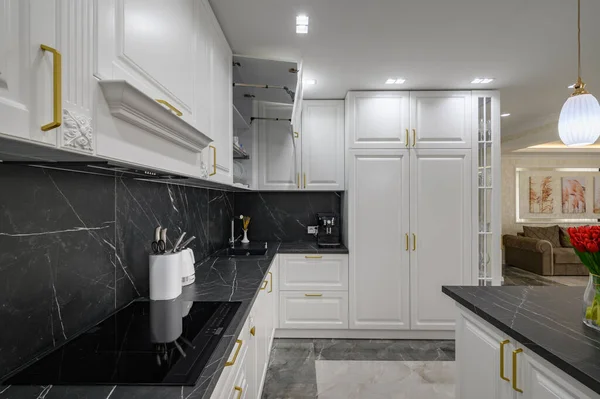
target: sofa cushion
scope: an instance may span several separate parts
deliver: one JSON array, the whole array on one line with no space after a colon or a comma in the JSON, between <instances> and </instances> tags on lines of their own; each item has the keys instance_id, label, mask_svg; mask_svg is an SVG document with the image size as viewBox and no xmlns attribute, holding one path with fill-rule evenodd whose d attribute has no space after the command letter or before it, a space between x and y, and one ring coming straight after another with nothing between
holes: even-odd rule
<instances>
[{"instance_id":1,"label":"sofa cushion","mask_svg":"<svg viewBox=\"0 0 600 399\"><path fill-rule=\"evenodd\" d=\"M553 252L554 258L554 264L574 264L581 263L580 259L572 248L554 248Z\"/></svg>"},{"instance_id":2,"label":"sofa cushion","mask_svg":"<svg viewBox=\"0 0 600 399\"><path fill-rule=\"evenodd\" d=\"M567 230L567 228L561 227L560 226L559 237L561 247L566 248L573 248L573 247L570 242L569 236Z\"/></svg>"},{"instance_id":3,"label":"sofa cushion","mask_svg":"<svg viewBox=\"0 0 600 399\"><path fill-rule=\"evenodd\" d=\"M546 240L550 242L554 248L560 247L559 226L555 224L555 226L544 227L524 226L523 229L524 234L526 237L539 239Z\"/></svg>"}]
</instances>

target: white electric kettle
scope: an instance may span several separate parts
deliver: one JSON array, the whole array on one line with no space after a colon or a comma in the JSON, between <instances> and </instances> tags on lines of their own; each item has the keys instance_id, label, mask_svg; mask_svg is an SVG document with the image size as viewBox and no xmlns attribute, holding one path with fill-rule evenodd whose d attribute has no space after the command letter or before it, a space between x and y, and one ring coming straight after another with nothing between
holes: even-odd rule
<instances>
[{"instance_id":1,"label":"white electric kettle","mask_svg":"<svg viewBox=\"0 0 600 399\"><path fill-rule=\"evenodd\" d=\"M192 249L186 247L181 253L181 276L182 286L186 286L194 283L195 279L195 270L194 266L195 262L195 258Z\"/></svg>"}]
</instances>

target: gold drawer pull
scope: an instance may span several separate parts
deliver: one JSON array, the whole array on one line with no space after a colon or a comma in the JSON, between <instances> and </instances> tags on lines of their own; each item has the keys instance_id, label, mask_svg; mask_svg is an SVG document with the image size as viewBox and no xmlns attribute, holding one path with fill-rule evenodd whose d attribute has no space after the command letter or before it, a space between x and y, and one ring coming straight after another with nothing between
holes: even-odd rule
<instances>
[{"instance_id":1,"label":"gold drawer pull","mask_svg":"<svg viewBox=\"0 0 600 399\"><path fill-rule=\"evenodd\" d=\"M184 114L182 112L165 100L161 99L156 99L157 102L166 106L167 107L178 116L180 117Z\"/></svg>"},{"instance_id":2,"label":"gold drawer pull","mask_svg":"<svg viewBox=\"0 0 600 399\"><path fill-rule=\"evenodd\" d=\"M215 146L209 145L209 149L210 147L213 151L213 162L214 160L213 167L213 172L208 175L211 176L216 175L217 171L217 150Z\"/></svg>"},{"instance_id":3,"label":"gold drawer pull","mask_svg":"<svg viewBox=\"0 0 600 399\"><path fill-rule=\"evenodd\" d=\"M240 399L242 395L243 391L242 387L236 386L235 385L234 390L238 391L238 394L237 399Z\"/></svg>"},{"instance_id":4,"label":"gold drawer pull","mask_svg":"<svg viewBox=\"0 0 600 399\"><path fill-rule=\"evenodd\" d=\"M243 342L242 340L236 340L236 344L238 344L238 346L235 352L234 356L232 360L225 363L225 367L228 367L234 365L236 361L242 346Z\"/></svg>"},{"instance_id":5,"label":"gold drawer pull","mask_svg":"<svg viewBox=\"0 0 600 399\"><path fill-rule=\"evenodd\" d=\"M322 297L323 294L305 294L305 297Z\"/></svg>"},{"instance_id":6,"label":"gold drawer pull","mask_svg":"<svg viewBox=\"0 0 600 399\"><path fill-rule=\"evenodd\" d=\"M62 122L62 57L60 52L53 48L42 44L40 47L42 51L47 51L53 53L53 121L40 127L42 131L48 131L61 126Z\"/></svg>"},{"instance_id":7,"label":"gold drawer pull","mask_svg":"<svg viewBox=\"0 0 600 399\"><path fill-rule=\"evenodd\" d=\"M513 351L512 362L513 360L512 369L512 379L513 379L512 383L512 387L516 392L523 393L523 390L519 389L517 386L517 356L518 354L523 352L523 349L520 348Z\"/></svg>"},{"instance_id":8,"label":"gold drawer pull","mask_svg":"<svg viewBox=\"0 0 600 399\"><path fill-rule=\"evenodd\" d=\"M268 272L268 273L270 277L270 287L268 293L272 293L273 291L273 277L272 272Z\"/></svg>"},{"instance_id":9,"label":"gold drawer pull","mask_svg":"<svg viewBox=\"0 0 600 399\"><path fill-rule=\"evenodd\" d=\"M299 138L299 134L296 130L294 133L294 137L297 138Z\"/></svg>"},{"instance_id":10,"label":"gold drawer pull","mask_svg":"<svg viewBox=\"0 0 600 399\"><path fill-rule=\"evenodd\" d=\"M266 280L264 280L260 289L261 291L266 289L267 285L268 285L268 281Z\"/></svg>"},{"instance_id":11,"label":"gold drawer pull","mask_svg":"<svg viewBox=\"0 0 600 399\"><path fill-rule=\"evenodd\" d=\"M256 334L256 328L254 327L253 326L250 330L250 334L253 336L257 335Z\"/></svg>"},{"instance_id":12,"label":"gold drawer pull","mask_svg":"<svg viewBox=\"0 0 600 399\"><path fill-rule=\"evenodd\" d=\"M505 360L504 352L504 348L506 344L510 343L510 341L509 340L505 340L501 342L500 343L500 378L503 380L510 382L508 378L504 376Z\"/></svg>"},{"instance_id":13,"label":"gold drawer pull","mask_svg":"<svg viewBox=\"0 0 600 399\"><path fill-rule=\"evenodd\" d=\"M322 256L317 255L313 256L310 256L308 255L304 257L307 259L321 259L324 257Z\"/></svg>"}]
</instances>

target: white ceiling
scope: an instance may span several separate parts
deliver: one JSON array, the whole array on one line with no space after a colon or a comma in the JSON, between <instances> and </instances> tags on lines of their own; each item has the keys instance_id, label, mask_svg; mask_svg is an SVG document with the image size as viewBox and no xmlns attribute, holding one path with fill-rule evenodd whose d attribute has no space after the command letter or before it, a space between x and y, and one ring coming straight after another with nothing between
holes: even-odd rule
<instances>
[{"instance_id":1,"label":"white ceiling","mask_svg":"<svg viewBox=\"0 0 600 399\"><path fill-rule=\"evenodd\" d=\"M328 99L343 98L348 90L399 89L455 89L496 88L501 90L503 112L511 113L510 117L503 119L503 134L512 134L556 119L570 90L566 87L576 80L576 0L211 0L211 4L235 54L290 60L304 59L304 77L317 79L317 85L305 88L305 99ZM582 0L583 77L592 93L600 98L600 0ZM310 16L309 33L301 36L295 33L295 16L302 13ZM496 77L492 85L471 85L471 80L476 77ZM405 84L392 86L383 84L388 77L401 77L408 80Z\"/></svg>"}]
</instances>

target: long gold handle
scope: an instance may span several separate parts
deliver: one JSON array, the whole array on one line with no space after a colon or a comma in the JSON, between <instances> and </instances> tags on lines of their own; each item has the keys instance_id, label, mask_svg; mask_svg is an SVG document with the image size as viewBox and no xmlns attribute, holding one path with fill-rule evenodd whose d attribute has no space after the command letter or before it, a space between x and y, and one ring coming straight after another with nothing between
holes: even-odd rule
<instances>
[{"instance_id":1,"label":"long gold handle","mask_svg":"<svg viewBox=\"0 0 600 399\"><path fill-rule=\"evenodd\" d=\"M504 348L506 344L510 343L510 341L509 340L505 340L501 342L500 343L500 378L503 380L510 382L508 378L504 376L505 360L504 352Z\"/></svg>"},{"instance_id":2,"label":"long gold handle","mask_svg":"<svg viewBox=\"0 0 600 399\"><path fill-rule=\"evenodd\" d=\"M416 145L416 129L412 129L413 135L413 141L412 146L415 147Z\"/></svg>"},{"instance_id":3,"label":"long gold handle","mask_svg":"<svg viewBox=\"0 0 600 399\"><path fill-rule=\"evenodd\" d=\"M322 297L323 294L305 294L305 297Z\"/></svg>"},{"instance_id":4,"label":"long gold handle","mask_svg":"<svg viewBox=\"0 0 600 399\"><path fill-rule=\"evenodd\" d=\"M300 173L298 173L297 176L297 188L300 189Z\"/></svg>"},{"instance_id":5,"label":"long gold handle","mask_svg":"<svg viewBox=\"0 0 600 399\"><path fill-rule=\"evenodd\" d=\"M413 233L412 235L413 237L413 246L412 250L415 251L416 251L417 243L417 238L416 234Z\"/></svg>"},{"instance_id":6,"label":"long gold handle","mask_svg":"<svg viewBox=\"0 0 600 399\"><path fill-rule=\"evenodd\" d=\"M321 259L324 257L320 255L313 255L315 256L307 255L304 257L307 259Z\"/></svg>"},{"instance_id":7,"label":"long gold handle","mask_svg":"<svg viewBox=\"0 0 600 399\"><path fill-rule=\"evenodd\" d=\"M270 287L268 293L272 293L273 291L273 277L272 272L268 272L268 273L270 277Z\"/></svg>"},{"instance_id":8,"label":"long gold handle","mask_svg":"<svg viewBox=\"0 0 600 399\"><path fill-rule=\"evenodd\" d=\"M237 399L240 399L242 395L243 391L242 387L236 386L235 385L234 390L238 391L238 394Z\"/></svg>"},{"instance_id":9,"label":"long gold handle","mask_svg":"<svg viewBox=\"0 0 600 399\"><path fill-rule=\"evenodd\" d=\"M409 130L407 127L406 132L405 143L405 147L408 147L409 145Z\"/></svg>"},{"instance_id":10,"label":"long gold handle","mask_svg":"<svg viewBox=\"0 0 600 399\"><path fill-rule=\"evenodd\" d=\"M208 147L213 149L213 172L208 175L211 176L216 175L217 171L217 150L215 146L210 145L210 146Z\"/></svg>"},{"instance_id":11,"label":"long gold handle","mask_svg":"<svg viewBox=\"0 0 600 399\"><path fill-rule=\"evenodd\" d=\"M156 99L157 102L166 106L167 107L178 116L180 117L184 114L181 111L172 105L167 101L162 99Z\"/></svg>"},{"instance_id":12,"label":"long gold handle","mask_svg":"<svg viewBox=\"0 0 600 399\"><path fill-rule=\"evenodd\" d=\"M234 365L236 361L242 346L243 342L242 340L236 340L236 344L238 344L238 348L237 348L233 358L232 360L225 363L225 367L228 367Z\"/></svg>"},{"instance_id":13,"label":"long gold handle","mask_svg":"<svg viewBox=\"0 0 600 399\"><path fill-rule=\"evenodd\" d=\"M306 173L304 173L304 189L306 189Z\"/></svg>"},{"instance_id":14,"label":"long gold handle","mask_svg":"<svg viewBox=\"0 0 600 399\"><path fill-rule=\"evenodd\" d=\"M266 280L264 280L260 289L261 291L266 289L267 285L268 285L268 281Z\"/></svg>"},{"instance_id":15,"label":"long gold handle","mask_svg":"<svg viewBox=\"0 0 600 399\"><path fill-rule=\"evenodd\" d=\"M405 250L408 251L409 251L409 235L407 232L405 235L406 242L405 243Z\"/></svg>"},{"instance_id":16,"label":"long gold handle","mask_svg":"<svg viewBox=\"0 0 600 399\"><path fill-rule=\"evenodd\" d=\"M253 336L257 335L256 334L256 327L252 327L250 330L250 334Z\"/></svg>"},{"instance_id":17,"label":"long gold handle","mask_svg":"<svg viewBox=\"0 0 600 399\"><path fill-rule=\"evenodd\" d=\"M42 51L47 51L53 53L53 121L40 127L42 131L48 131L61 126L62 122L62 57L60 52L53 48L42 44L40 47Z\"/></svg>"},{"instance_id":18,"label":"long gold handle","mask_svg":"<svg viewBox=\"0 0 600 399\"><path fill-rule=\"evenodd\" d=\"M523 349L520 348L513 351L512 360L512 387L516 392L523 393L523 390L519 389L517 386L517 356L518 354L523 352Z\"/></svg>"}]
</instances>

